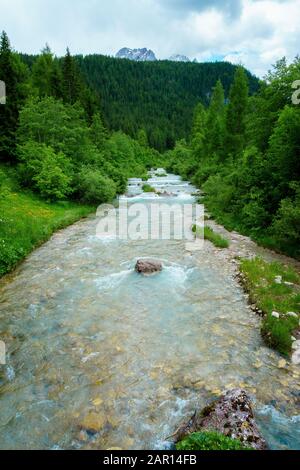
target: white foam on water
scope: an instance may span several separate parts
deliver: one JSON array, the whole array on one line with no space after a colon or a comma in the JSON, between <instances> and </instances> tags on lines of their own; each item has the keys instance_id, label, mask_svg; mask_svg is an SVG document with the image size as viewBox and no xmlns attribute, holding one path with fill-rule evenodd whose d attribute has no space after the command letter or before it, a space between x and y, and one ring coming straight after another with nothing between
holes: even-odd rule
<instances>
[{"instance_id":1,"label":"white foam on water","mask_svg":"<svg viewBox=\"0 0 300 470\"><path fill-rule=\"evenodd\" d=\"M15 372L13 367L11 366L7 366L6 370L6 374L7 380L11 382L12 381L14 380L15 376Z\"/></svg>"},{"instance_id":2,"label":"white foam on water","mask_svg":"<svg viewBox=\"0 0 300 470\"><path fill-rule=\"evenodd\" d=\"M165 266L164 269L165 274L169 276L171 278L172 282L181 284L185 283L187 279L189 274L189 270L179 265L172 265L170 266Z\"/></svg>"},{"instance_id":3,"label":"white foam on water","mask_svg":"<svg viewBox=\"0 0 300 470\"><path fill-rule=\"evenodd\" d=\"M268 416L272 418L272 420L278 423L283 425L287 425L288 423L295 424L299 424L299 433L300 431L300 415L296 415L289 417L283 414L272 406L266 405L259 409L258 413L259 415Z\"/></svg>"},{"instance_id":4,"label":"white foam on water","mask_svg":"<svg viewBox=\"0 0 300 470\"><path fill-rule=\"evenodd\" d=\"M100 352L94 352L90 354L89 355L82 358L81 361L82 363L86 363L87 362L95 357L99 356L100 354Z\"/></svg>"},{"instance_id":5,"label":"white foam on water","mask_svg":"<svg viewBox=\"0 0 300 470\"><path fill-rule=\"evenodd\" d=\"M111 289L117 287L125 278L131 274L132 274L130 270L125 270L118 273L113 273L109 275L96 279L95 282L98 288L101 289Z\"/></svg>"},{"instance_id":6,"label":"white foam on water","mask_svg":"<svg viewBox=\"0 0 300 470\"><path fill-rule=\"evenodd\" d=\"M166 440L169 436L173 434L176 428L176 426L173 430L167 422L163 427L162 434L165 436L157 440L154 444L154 450L170 450L175 447L170 437L170 440ZM183 420L186 415L185 411L188 401L179 397L176 397L175 405L170 411L170 423L174 417L174 423L175 421L178 428L178 423Z\"/></svg>"}]
</instances>

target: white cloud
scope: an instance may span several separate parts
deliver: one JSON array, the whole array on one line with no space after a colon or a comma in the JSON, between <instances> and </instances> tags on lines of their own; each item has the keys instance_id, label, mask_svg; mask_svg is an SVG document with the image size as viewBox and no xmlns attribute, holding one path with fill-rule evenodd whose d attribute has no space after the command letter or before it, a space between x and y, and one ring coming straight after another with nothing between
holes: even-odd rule
<instances>
[{"instance_id":1,"label":"white cloud","mask_svg":"<svg viewBox=\"0 0 300 470\"><path fill-rule=\"evenodd\" d=\"M47 41L58 55L63 55L67 45L73 53L102 53L112 55L122 47L151 47L159 58L165 58L174 53L181 53L200 60L208 60L221 56L233 62L241 62L259 76L263 76L273 63L285 54L290 61L299 52L300 36L300 0L201 0L29 0L0 0L1 28L6 30L14 46L18 50L30 53L37 53Z\"/></svg>"}]
</instances>

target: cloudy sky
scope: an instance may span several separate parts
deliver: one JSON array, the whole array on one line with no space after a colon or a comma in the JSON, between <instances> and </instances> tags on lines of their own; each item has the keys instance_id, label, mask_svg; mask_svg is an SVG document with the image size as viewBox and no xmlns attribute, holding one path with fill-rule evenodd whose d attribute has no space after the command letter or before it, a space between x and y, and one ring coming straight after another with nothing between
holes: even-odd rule
<instances>
[{"instance_id":1,"label":"cloudy sky","mask_svg":"<svg viewBox=\"0 0 300 470\"><path fill-rule=\"evenodd\" d=\"M284 55L290 60L300 52L300 0L63 0L0 0L0 29L6 30L13 46L16 50L29 53L37 53L47 42L58 56L64 54L66 46L70 47L72 53L99 53L113 55L122 47L150 47L160 59L166 58L175 53L184 54L201 61L226 60L236 63L242 63L259 76L263 76L273 63Z\"/></svg>"}]
</instances>

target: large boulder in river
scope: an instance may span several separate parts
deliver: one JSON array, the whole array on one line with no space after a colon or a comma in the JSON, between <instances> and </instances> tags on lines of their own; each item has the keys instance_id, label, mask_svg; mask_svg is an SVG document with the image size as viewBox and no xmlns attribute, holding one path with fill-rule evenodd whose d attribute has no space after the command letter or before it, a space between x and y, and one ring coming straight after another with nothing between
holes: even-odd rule
<instances>
[{"instance_id":1,"label":"large boulder in river","mask_svg":"<svg viewBox=\"0 0 300 470\"><path fill-rule=\"evenodd\" d=\"M159 261L148 259L142 259L137 261L135 268L136 272L149 275L152 274L162 271L162 263Z\"/></svg>"},{"instance_id":2,"label":"large boulder in river","mask_svg":"<svg viewBox=\"0 0 300 470\"><path fill-rule=\"evenodd\" d=\"M174 437L176 442L180 441L191 433L205 431L215 431L234 439L238 439L247 446L259 450L267 449L266 442L260 433L256 424L254 418L251 402L246 392L240 389L233 389L221 395L219 399L211 403L200 412L196 412L192 418L186 423L181 426L172 437Z\"/></svg>"}]
</instances>

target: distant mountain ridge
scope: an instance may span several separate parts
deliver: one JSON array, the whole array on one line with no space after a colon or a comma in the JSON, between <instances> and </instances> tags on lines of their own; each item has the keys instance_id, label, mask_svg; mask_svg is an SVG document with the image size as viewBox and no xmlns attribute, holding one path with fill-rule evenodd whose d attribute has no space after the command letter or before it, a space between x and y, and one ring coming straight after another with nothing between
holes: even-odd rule
<instances>
[{"instance_id":1,"label":"distant mountain ridge","mask_svg":"<svg viewBox=\"0 0 300 470\"><path fill-rule=\"evenodd\" d=\"M125 47L117 51L116 58L125 59L142 62L151 61L157 61L156 55L151 49L143 48L132 49ZM175 62L191 62L190 58L184 55L180 54L175 54L170 57L167 60Z\"/></svg>"},{"instance_id":2,"label":"distant mountain ridge","mask_svg":"<svg viewBox=\"0 0 300 470\"><path fill-rule=\"evenodd\" d=\"M175 54L171 56L168 60L175 62L191 62L190 58L184 55L179 54Z\"/></svg>"},{"instance_id":3,"label":"distant mountain ridge","mask_svg":"<svg viewBox=\"0 0 300 470\"><path fill-rule=\"evenodd\" d=\"M116 58L127 59L137 61L156 61L157 59L153 51L149 49L145 48L135 49L125 48L127 47L120 49L116 55Z\"/></svg>"}]
</instances>

